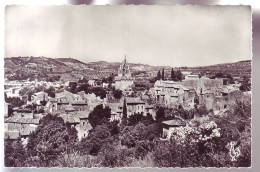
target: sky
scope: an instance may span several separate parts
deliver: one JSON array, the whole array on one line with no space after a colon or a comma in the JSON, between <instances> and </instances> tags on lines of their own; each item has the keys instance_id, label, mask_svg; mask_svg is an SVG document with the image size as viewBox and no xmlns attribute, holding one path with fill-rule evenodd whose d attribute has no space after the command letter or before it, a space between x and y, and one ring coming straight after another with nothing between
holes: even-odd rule
<instances>
[{"instance_id":1,"label":"sky","mask_svg":"<svg viewBox=\"0 0 260 172\"><path fill-rule=\"evenodd\" d=\"M252 59L252 29L251 8L248 6L194 6L188 5L186 6L7 6L5 12L5 57L26 56L42 56L54 58L63 58L70 57L85 62L100 61L121 62L126 54L128 62L147 64L157 66L162 65L175 67L186 66L200 66Z\"/></svg>"}]
</instances>

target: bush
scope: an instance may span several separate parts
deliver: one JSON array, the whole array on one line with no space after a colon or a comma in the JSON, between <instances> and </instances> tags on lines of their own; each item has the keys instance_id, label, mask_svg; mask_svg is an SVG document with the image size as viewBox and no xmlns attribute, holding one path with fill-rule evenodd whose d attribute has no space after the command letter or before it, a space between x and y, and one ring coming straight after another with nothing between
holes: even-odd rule
<instances>
[{"instance_id":1,"label":"bush","mask_svg":"<svg viewBox=\"0 0 260 172\"><path fill-rule=\"evenodd\" d=\"M143 159L148 153L152 151L154 147L154 143L149 141L143 140L141 141L139 141L136 146L135 151L135 157L138 159Z\"/></svg>"},{"instance_id":2,"label":"bush","mask_svg":"<svg viewBox=\"0 0 260 172\"><path fill-rule=\"evenodd\" d=\"M25 161L26 153L25 149L24 149L22 144L20 138L16 140L5 139L4 142L4 148L5 146L4 153L4 163L6 167L21 167L25 166Z\"/></svg>"},{"instance_id":3,"label":"bush","mask_svg":"<svg viewBox=\"0 0 260 172\"><path fill-rule=\"evenodd\" d=\"M85 154L98 155L99 151L108 145L113 143L114 141L114 139L111 135L109 128L105 125L99 125L92 129L87 138L83 138L80 143L79 145L79 149L80 153Z\"/></svg>"},{"instance_id":4,"label":"bush","mask_svg":"<svg viewBox=\"0 0 260 172\"><path fill-rule=\"evenodd\" d=\"M177 144L174 140L170 140L172 141L166 142L160 141L156 147L155 146L154 157L155 165L159 167L202 167L200 166L207 167L213 167L218 165L213 161L212 157L204 153L200 153L199 151L200 147L200 144L196 144L190 145L190 143L186 142L182 144Z\"/></svg>"},{"instance_id":5,"label":"bush","mask_svg":"<svg viewBox=\"0 0 260 172\"><path fill-rule=\"evenodd\" d=\"M67 125L66 125L61 117L55 116L49 114L45 116L40 120L40 123L36 130L29 135L29 137L27 147L28 152L30 156L38 156L43 163L47 166L55 159L60 155L65 152L69 153L69 152L73 151L75 143L76 145L77 143L77 132L75 128L71 128Z\"/></svg>"},{"instance_id":6,"label":"bush","mask_svg":"<svg viewBox=\"0 0 260 172\"><path fill-rule=\"evenodd\" d=\"M93 93L97 96L98 96L102 99L106 97L106 92L103 88L99 87L92 87L94 88L89 88L87 92L88 93Z\"/></svg>"},{"instance_id":7,"label":"bush","mask_svg":"<svg viewBox=\"0 0 260 172\"><path fill-rule=\"evenodd\" d=\"M111 116L111 109L108 107L103 108L103 105L101 104L99 105L97 105L91 113L90 111L89 118L88 116L89 120L89 121L92 127L94 128L98 125L100 125L108 123Z\"/></svg>"},{"instance_id":8,"label":"bush","mask_svg":"<svg viewBox=\"0 0 260 172\"><path fill-rule=\"evenodd\" d=\"M145 132L147 127L143 124L142 123L138 123L137 125L133 127L134 126L127 126L123 128L121 135L121 144L127 146L128 148L135 147L138 141L146 139L145 138Z\"/></svg>"},{"instance_id":9,"label":"bush","mask_svg":"<svg viewBox=\"0 0 260 172\"><path fill-rule=\"evenodd\" d=\"M113 94L116 99L120 99L122 96L122 91L117 89L118 90L114 90L113 93Z\"/></svg>"}]
</instances>

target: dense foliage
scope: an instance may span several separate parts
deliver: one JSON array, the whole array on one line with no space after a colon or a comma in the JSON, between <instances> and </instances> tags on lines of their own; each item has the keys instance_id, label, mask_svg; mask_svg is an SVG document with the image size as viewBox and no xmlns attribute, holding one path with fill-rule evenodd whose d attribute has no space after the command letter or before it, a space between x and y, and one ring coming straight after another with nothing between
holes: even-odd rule
<instances>
[{"instance_id":1,"label":"dense foliage","mask_svg":"<svg viewBox=\"0 0 260 172\"><path fill-rule=\"evenodd\" d=\"M88 118L90 123L92 127L96 127L98 125L106 124L109 120L111 116L111 109L109 107L105 107L105 109L102 104L98 105L97 105L91 113L90 113Z\"/></svg>"},{"instance_id":2,"label":"dense foliage","mask_svg":"<svg viewBox=\"0 0 260 172\"><path fill-rule=\"evenodd\" d=\"M182 81L182 76L183 78L181 71L180 70L174 71L172 67L171 74L171 79L174 81Z\"/></svg>"},{"instance_id":3,"label":"dense foliage","mask_svg":"<svg viewBox=\"0 0 260 172\"><path fill-rule=\"evenodd\" d=\"M114 98L119 99L122 97L122 91L117 89L113 90L113 92Z\"/></svg>"},{"instance_id":4,"label":"dense foliage","mask_svg":"<svg viewBox=\"0 0 260 172\"><path fill-rule=\"evenodd\" d=\"M87 82L86 84L84 80L79 80L79 83L75 82L70 82L68 88L67 86L67 91L71 92L71 93L75 94L79 92L84 91L87 95L89 92L89 94L93 93L97 96L98 96L102 99L106 97L106 90L101 87L91 87Z\"/></svg>"},{"instance_id":5,"label":"dense foliage","mask_svg":"<svg viewBox=\"0 0 260 172\"><path fill-rule=\"evenodd\" d=\"M26 155L25 149L24 149L20 138L16 140L5 139L4 141L4 145L5 149L4 152L5 156L4 161L6 167L22 167L26 165L24 161L24 158Z\"/></svg>"},{"instance_id":6,"label":"dense foliage","mask_svg":"<svg viewBox=\"0 0 260 172\"><path fill-rule=\"evenodd\" d=\"M162 135L162 125L161 121L169 119L169 114L168 109L158 108L157 115L159 116L155 121L151 115L143 116L140 114L135 114L129 117L125 125L117 121L109 122L110 109L98 104L90 115L90 121L93 128L87 137L79 141L77 139L77 133L75 129L65 124L62 119L56 116L48 115L41 119L40 124L35 132L30 134L27 147L24 149L19 140L15 141L5 140L5 166L46 166L87 167L202 167L251 167L251 104L244 102L236 102L230 111L220 116L215 116L206 113L204 107L200 107L194 110L194 114L201 113L193 118L186 118L186 126L178 127L170 130L171 134L169 140L160 139ZM181 107L177 107L172 113L185 113ZM23 155L27 155L25 160ZM16 157L15 161L12 157ZM180 114L175 115L180 116Z\"/></svg>"},{"instance_id":7,"label":"dense foliage","mask_svg":"<svg viewBox=\"0 0 260 172\"><path fill-rule=\"evenodd\" d=\"M45 166L49 166L51 161L55 160L59 156L63 154L64 153L69 153L73 152L74 146L77 142L77 132L75 128L71 127L67 124L65 124L62 118L52 115L49 114L45 116L40 120L40 123L35 132L34 132L29 135L29 138L27 146L28 155L33 156L37 156L41 160L44 165Z\"/></svg>"}]
</instances>

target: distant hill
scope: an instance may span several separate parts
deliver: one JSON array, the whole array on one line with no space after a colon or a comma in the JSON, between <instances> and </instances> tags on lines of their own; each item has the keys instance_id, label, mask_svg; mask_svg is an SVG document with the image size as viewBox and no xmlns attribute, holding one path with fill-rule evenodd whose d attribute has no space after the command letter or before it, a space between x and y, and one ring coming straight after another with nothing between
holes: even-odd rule
<instances>
[{"instance_id":1,"label":"distant hill","mask_svg":"<svg viewBox=\"0 0 260 172\"><path fill-rule=\"evenodd\" d=\"M70 58L59 58L35 57L12 57L4 59L5 77L10 78L10 76L15 79L16 74L22 78L29 78L33 76L37 78L42 77L48 77L54 75L59 75L65 78L65 80L87 76L91 78L100 78L105 77L112 73L116 73L121 63L122 62L111 62L101 61L86 63L80 61L76 59ZM174 68L175 70L179 69L182 71L190 71L193 73L209 73L213 74L219 72L227 72L233 75L251 75L251 59L246 61L242 61L233 63L218 64L209 66L189 67ZM132 72L144 71L149 72L156 74L158 70L162 70L164 68L167 73L171 70L171 66L151 66L146 64L128 63L130 67Z\"/></svg>"},{"instance_id":2,"label":"distant hill","mask_svg":"<svg viewBox=\"0 0 260 172\"><path fill-rule=\"evenodd\" d=\"M194 73L227 73L232 75L233 76L243 76L245 75L250 76L251 74L251 60L244 60L246 61L242 61L231 63L227 63L212 65L207 66L189 67L182 67L181 70L185 70L190 71Z\"/></svg>"}]
</instances>

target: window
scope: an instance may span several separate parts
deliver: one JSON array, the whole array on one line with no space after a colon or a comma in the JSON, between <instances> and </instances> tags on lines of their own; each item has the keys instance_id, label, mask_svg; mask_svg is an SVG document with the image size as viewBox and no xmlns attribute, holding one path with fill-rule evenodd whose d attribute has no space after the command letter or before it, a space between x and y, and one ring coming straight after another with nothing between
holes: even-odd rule
<instances>
[{"instance_id":1,"label":"window","mask_svg":"<svg viewBox=\"0 0 260 172\"><path fill-rule=\"evenodd\" d=\"M85 138L85 133L84 136Z\"/></svg>"},{"instance_id":2,"label":"window","mask_svg":"<svg viewBox=\"0 0 260 172\"><path fill-rule=\"evenodd\" d=\"M83 122L83 127L85 124L85 122Z\"/></svg>"}]
</instances>

